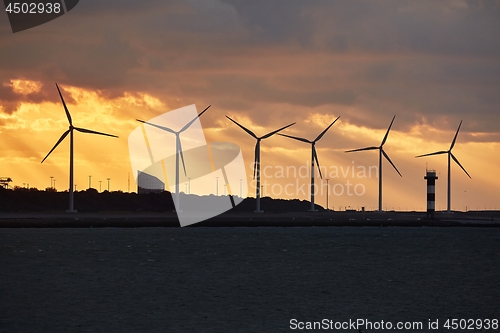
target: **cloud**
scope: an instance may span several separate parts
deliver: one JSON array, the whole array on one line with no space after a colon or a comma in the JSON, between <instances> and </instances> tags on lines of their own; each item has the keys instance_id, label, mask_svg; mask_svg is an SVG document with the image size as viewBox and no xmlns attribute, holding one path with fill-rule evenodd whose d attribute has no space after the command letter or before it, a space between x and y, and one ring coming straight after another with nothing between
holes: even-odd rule
<instances>
[{"instance_id":1,"label":"cloud","mask_svg":"<svg viewBox=\"0 0 500 333\"><path fill-rule=\"evenodd\" d=\"M379 143L393 115L397 115L391 135L408 133L413 139L397 149L404 150L430 142L447 147L460 121L464 121L459 139L461 144L499 142L498 134L500 95L500 38L500 1L333 1L329 0L307 1L284 0L262 1L233 0L145 1L112 1L82 2L67 15L36 28L12 35L5 20L0 22L0 112L15 117L21 103L57 103L57 112L62 112L54 83L58 81L69 104L86 100L72 94L72 88L85 90L90 102L82 118L96 121L101 111L111 110L106 119L115 121L125 128L131 128L135 118L148 118L184 105L196 104L199 111L211 103L212 107L201 119L204 126L220 136L228 128L229 139L250 140L223 117L227 114L246 121L263 133L297 120L290 133L315 138L324 124L312 115L322 115L328 120L341 114L340 123L329 134L328 149L349 149ZM10 80L26 80L40 83L40 90L24 94L14 90ZM252 154L253 142L244 147ZM0 118L0 122L10 122L12 118ZM416 164L407 161L408 168Z\"/></svg>"},{"instance_id":2,"label":"cloud","mask_svg":"<svg viewBox=\"0 0 500 333\"><path fill-rule=\"evenodd\" d=\"M21 79L12 79L8 81L0 82L0 105L1 109L4 113L11 114L15 112L20 106L21 102L38 104L49 101L52 102L56 101L58 98L55 87L51 88L48 87L41 82Z\"/></svg>"}]
</instances>

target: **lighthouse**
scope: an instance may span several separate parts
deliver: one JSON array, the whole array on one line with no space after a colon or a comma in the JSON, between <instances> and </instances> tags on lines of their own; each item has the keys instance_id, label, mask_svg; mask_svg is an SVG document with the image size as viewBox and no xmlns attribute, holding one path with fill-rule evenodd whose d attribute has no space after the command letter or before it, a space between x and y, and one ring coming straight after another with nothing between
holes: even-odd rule
<instances>
[{"instance_id":1,"label":"lighthouse","mask_svg":"<svg viewBox=\"0 0 500 333\"><path fill-rule=\"evenodd\" d=\"M436 171L434 170L426 170L426 176L423 178L427 180L427 218L433 219L434 218L435 208L435 182L438 178L436 175Z\"/></svg>"}]
</instances>

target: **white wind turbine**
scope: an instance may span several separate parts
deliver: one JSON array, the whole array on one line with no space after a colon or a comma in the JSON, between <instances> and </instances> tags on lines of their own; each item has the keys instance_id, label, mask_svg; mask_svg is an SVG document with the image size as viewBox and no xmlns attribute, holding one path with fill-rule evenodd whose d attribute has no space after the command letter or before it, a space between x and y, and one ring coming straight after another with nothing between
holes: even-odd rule
<instances>
[{"instance_id":1,"label":"white wind turbine","mask_svg":"<svg viewBox=\"0 0 500 333\"><path fill-rule=\"evenodd\" d=\"M253 177L257 177L256 192L256 210L255 212L259 213L264 212L260 210L260 151L260 143L262 139L268 138L284 129L285 129L295 124L295 122L271 132L263 136L258 137L250 130L241 125L229 117L227 115L226 117L241 128L257 140L255 148L254 172Z\"/></svg>"},{"instance_id":2,"label":"white wind turbine","mask_svg":"<svg viewBox=\"0 0 500 333\"><path fill-rule=\"evenodd\" d=\"M402 175L401 174L393 163L383 149L383 145L384 145L388 137L388 136L396 115L395 114L382 141L380 146L376 147L375 146L346 151L347 152L355 152L369 150L379 150L379 207L378 211L381 212L382 210L382 155L386 158L400 176L402 177Z\"/></svg>"},{"instance_id":3,"label":"white wind turbine","mask_svg":"<svg viewBox=\"0 0 500 333\"><path fill-rule=\"evenodd\" d=\"M339 115L323 132L319 134L315 140L311 141L304 138L297 137L284 134L277 134L279 135L300 141L311 144L311 207L310 211L317 211L315 209L314 196L315 198L314 170L315 162L316 162L321 179L322 177L319 161L317 155L315 145L323 136L330 128L340 117Z\"/></svg>"},{"instance_id":4,"label":"white wind turbine","mask_svg":"<svg viewBox=\"0 0 500 333\"><path fill-rule=\"evenodd\" d=\"M427 156L437 155L444 154L448 154L448 177L447 200L447 212L450 213L451 211L451 163L450 158L452 158L461 168L467 175L470 179L471 177L465 169L460 163L457 158L453 155L452 150L456 142L457 137L460 129L461 128L462 120L459 125L453 140L449 149L450 150L444 151L440 151L432 153L416 156L416 158Z\"/></svg>"},{"instance_id":5,"label":"white wind turbine","mask_svg":"<svg viewBox=\"0 0 500 333\"><path fill-rule=\"evenodd\" d=\"M63 133L58 141L41 162L42 164L55 149L65 138L69 133L70 137L70 164L69 187L69 208L68 212L76 212L74 209L74 164L73 131L75 130L84 133L96 134L101 135L109 136L118 138L118 136L113 135L95 131L77 127L73 126L72 119L69 111L66 105L57 83L56 84L57 89L66 113L67 118L69 123L69 129Z\"/></svg>"},{"instance_id":6,"label":"white wind turbine","mask_svg":"<svg viewBox=\"0 0 500 333\"><path fill-rule=\"evenodd\" d=\"M183 169L184 171L184 175L186 175L186 169L184 160L182 147L180 138L180 134L188 129L202 114L206 112L211 105L210 105L204 109L204 110L185 125L178 131L175 131L167 127L162 126L144 121L143 120L135 119L139 122L158 128L167 132L175 134L176 138L176 160L175 162L176 168L175 172L176 176L175 186L176 206L177 211L179 212L181 211L180 206L179 183L179 156L181 157Z\"/></svg>"}]
</instances>

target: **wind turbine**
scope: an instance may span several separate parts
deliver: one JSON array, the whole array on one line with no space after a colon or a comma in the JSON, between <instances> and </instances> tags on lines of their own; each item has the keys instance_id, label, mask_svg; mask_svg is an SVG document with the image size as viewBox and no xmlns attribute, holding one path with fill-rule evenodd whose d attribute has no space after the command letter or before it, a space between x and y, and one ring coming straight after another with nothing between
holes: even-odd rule
<instances>
[{"instance_id":1,"label":"wind turbine","mask_svg":"<svg viewBox=\"0 0 500 333\"><path fill-rule=\"evenodd\" d=\"M68 134L70 135L70 164L69 187L69 208L68 212L76 212L74 209L74 163L73 132L74 130L85 133L95 134L119 138L117 136L113 135L95 131L77 127L73 126L72 119L69 111L66 105L57 83L56 82L56 86L63 105L64 107L69 124L69 129L63 133L58 141L41 162L42 164L61 142L65 139Z\"/></svg>"},{"instance_id":2,"label":"wind turbine","mask_svg":"<svg viewBox=\"0 0 500 333\"><path fill-rule=\"evenodd\" d=\"M346 151L347 152L353 152L369 150L379 150L379 207L378 211L381 212L382 210L382 155L386 158L400 176L402 177L401 173L399 171L393 163L389 157L383 149L383 145L384 145L388 137L388 136L396 115L395 114L382 141L380 146L376 147L375 146Z\"/></svg>"},{"instance_id":3,"label":"wind turbine","mask_svg":"<svg viewBox=\"0 0 500 333\"><path fill-rule=\"evenodd\" d=\"M462 120L459 125L453 140L450 147L448 151L440 151L432 153L416 156L416 158L427 156L437 155L444 154L448 154L448 187L447 192L448 190L447 197L447 212L450 213L451 211L451 167L450 158L452 158L461 168L467 175L470 179L471 177L455 156L451 152L456 142L457 137L462 124Z\"/></svg>"},{"instance_id":4,"label":"wind turbine","mask_svg":"<svg viewBox=\"0 0 500 333\"><path fill-rule=\"evenodd\" d=\"M250 135L257 140L255 148L254 172L253 176L254 180L257 174L256 195L256 210L255 212L259 213L264 212L260 210L260 193L261 189L260 182L260 143L262 139L268 138L284 129L285 129L295 124L295 122L293 123L266 134L264 136L258 137L251 131L227 116L226 117L241 128Z\"/></svg>"},{"instance_id":5,"label":"wind turbine","mask_svg":"<svg viewBox=\"0 0 500 333\"><path fill-rule=\"evenodd\" d=\"M167 132L175 134L176 138L176 158L175 162L176 168L175 172L176 174L175 188L176 200L176 208L178 212L181 212L180 207L179 182L179 155L180 155L182 162L184 173L186 176L186 169L183 154L181 142L180 138L180 134L189 128L202 114L206 112L211 105L210 105L204 109L204 110L185 125L178 131L175 131L167 127L162 126L144 121L143 120L135 119L139 122L158 128Z\"/></svg>"},{"instance_id":6,"label":"wind turbine","mask_svg":"<svg viewBox=\"0 0 500 333\"><path fill-rule=\"evenodd\" d=\"M330 128L340 117L339 116L322 132L317 136L315 140L311 141L304 138L297 137L284 134L277 134L279 135L300 141L311 144L311 207L310 211L316 211L314 201L315 192L314 177L315 179L314 172L315 161L316 162L321 179L322 176L318 159L315 146L316 142L320 140L323 136Z\"/></svg>"}]
</instances>

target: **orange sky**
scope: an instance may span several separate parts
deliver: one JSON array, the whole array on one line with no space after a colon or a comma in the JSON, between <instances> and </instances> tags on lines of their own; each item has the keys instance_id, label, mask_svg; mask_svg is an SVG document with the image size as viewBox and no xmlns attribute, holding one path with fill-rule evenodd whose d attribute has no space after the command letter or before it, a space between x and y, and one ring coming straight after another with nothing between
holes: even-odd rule
<instances>
[{"instance_id":1,"label":"orange sky","mask_svg":"<svg viewBox=\"0 0 500 333\"><path fill-rule=\"evenodd\" d=\"M313 139L338 116L342 116L317 145L319 160L338 193L344 188L343 195L330 194L330 206L336 209L347 206L377 208L378 181L375 176L364 178L341 173L378 165L378 153L371 151L346 154L345 150L379 145L393 116L397 115L385 149L402 174L402 179L385 160L383 165L384 209L424 209L426 187L424 179L426 164L438 172L436 209L446 208L446 155L415 159L415 155L448 149L461 119L463 124L453 152L472 177L468 178L456 164L452 164L452 209L500 208L499 148L500 44L497 36L500 14L498 2L480 5L458 1L400 4L390 7L384 2L370 2L363 12L359 6L365 2L342 2L284 5L276 1L275 16L270 15L268 5L225 1L197 2L178 1L169 3L153 2L141 9L128 2L116 3L115 11L103 5L81 3L67 15L39 27L15 34L10 33L7 17L0 17L0 126L1 176L10 176L17 186L48 187L52 175L60 191L68 186L68 140L61 144L44 163L39 163L68 126L54 83L59 83L76 126L118 135L118 139L75 132L75 181L78 190L87 188L90 174L93 188L107 188L107 177L111 178L111 190L127 190L128 175L131 171L127 145L128 134L138 125L135 118L148 119L185 105L196 104L199 112L212 103L212 107L201 119L208 141L232 141L242 148L250 184L255 140L223 116L228 115L261 135L292 122L298 123L283 133ZM308 198L309 175L283 177L279 170L309 166L310 145L277 136L262 141L261 155L265 196ZM347 194L347 181L365 192L360 196ZM291 196L281 193L287 184L294 184ZM325 205L325 193L317 195L316 202ZM131 175L131 191L136 186Z\"/></svg>"}]
</instances>

